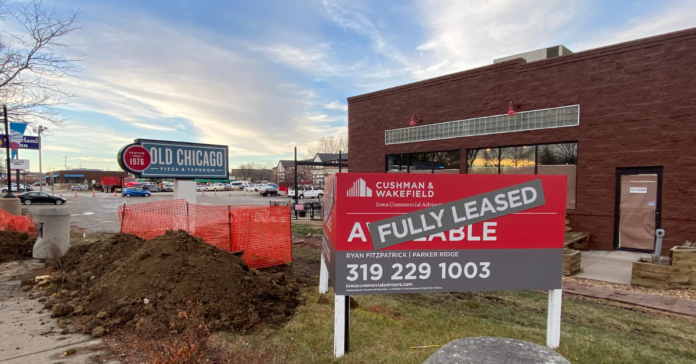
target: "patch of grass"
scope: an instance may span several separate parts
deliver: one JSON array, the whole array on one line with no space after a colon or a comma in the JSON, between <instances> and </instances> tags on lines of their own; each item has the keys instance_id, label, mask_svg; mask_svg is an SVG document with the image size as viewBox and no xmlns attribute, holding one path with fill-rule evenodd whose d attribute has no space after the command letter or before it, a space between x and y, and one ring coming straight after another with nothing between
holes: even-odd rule
<instances>
[{"instance_id":1,"label":"patch of grass","mask_svg":"<svg viewBox=\"0 0 696 364\"><path fill-rule=\"evenodd\" d=\"M319 222L319 224L308 222L303 222L297 221L292 223L292 234L296 234L305 235L309 232L315 236L320 237L322 236L322 226Z\"/></svg>"},{"instance_id":2,"label":"patch of grass","mask_svg":"<svg viewBox=\"0 0 696 364\"><path fill-rule=\"evenodd\" d=\"M353 296L360 306L351 312L351 351L342 359L333 358L333 304L317 304L318 295L316 286L303 289L307 304L298 308L295 315L284 328L276 331L269 330L242 338L254 350L267 347L287 353L286 361L292 363L421 363L438 349L411 350L411 346L441 344L460 338L483 336L498 336L528 341L544 346L546 341L547 296L546 292L497 292L473 293ZM561 345L557 351L573 363L696 363L696 320L687 317L645 313L639 310L627 309L606 301L579 298L568 295L563 301ZM222 334L222 341L239 343L240 337L230 334ZM307 250L304 255L320 255L318 251ZM329 291L329 302L333 303L333 293Z\"/></svg>"}]
</instances>

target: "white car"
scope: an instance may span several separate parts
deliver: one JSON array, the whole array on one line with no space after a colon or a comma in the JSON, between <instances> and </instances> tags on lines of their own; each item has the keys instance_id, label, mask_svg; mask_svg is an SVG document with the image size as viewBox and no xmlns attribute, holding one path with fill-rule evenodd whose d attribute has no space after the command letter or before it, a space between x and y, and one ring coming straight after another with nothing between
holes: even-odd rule
<instances>
[{"instance_id":1,"label":"white car","mask_svg":"<svg viewBox=\"0 0 696 364\"><path fill-rule=\"evenodd\" d=\"M302 191L298 191L298 197L299 199L310 198L317 198L321 199L324 195L324 191L320 189L315 188L314 186L310 186L309 188ZM292 195L289 196L294 197L294 190Z\"/></svg>"},{"instance_id":2,"label":"white car","mask_svg":"<svg viewBox=\"0 0 696 364\"><path fill-rule=\"evenodd\" d=\"M197 192L206 191L207 186L205 185L197 185L196 190L199 191Z\"/></svg>"},{"instance_id":3,"label":"white car","mask_svg":"<svg viewBox=\"0 0 696 364\"><path fill-rule=\"evenodd\" d=\"M206 190L209 191L224 191L225 189L225 185L221 183L213 183L209 185Z\"/></svg>"},{"instance_id":4,"label":"white car","mask_svg":"<svg viewBox=\"0 0 696 364\"><path fill-rule=\"evenodd\" d=\"M245 187L244 190L246 192L259 192L261 185L256 184L252 184L250 185Z\"/></svg>"}]
</instances>

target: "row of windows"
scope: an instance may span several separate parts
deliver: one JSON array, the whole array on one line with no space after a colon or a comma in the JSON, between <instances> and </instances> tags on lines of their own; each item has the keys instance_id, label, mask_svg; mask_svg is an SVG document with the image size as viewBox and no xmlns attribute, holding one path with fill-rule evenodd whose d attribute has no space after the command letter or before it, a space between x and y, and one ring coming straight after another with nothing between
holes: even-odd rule
<instances>
[{"instance_id":1,"label":"row of windows","mask_svg":"<svg viewBox=\"0 0 696 364\"><path fill-rule=\"evenodd\" d=\"M388 130L385 131L385 145L452 138L512 132L575 126L579 125L579 105L561 107L530 111L517 112L514 116L500 115L469 119L433 124Z\"/></svg>"},{"instance_id":2,"label":"row of windows","mask_svg":"<svg viewBox=\"0 0 696 364\"><path fill-rule=\"evenodd\" d=\"M565 143L543 144L538 145L471 149L467 150L466 173L471 174L527 174L550 175L568 175L567 209L576 209L577 143L571 142ZM460 167L460 151L445 151L437 152L387 155L387 172L406 173L459 173Z\"/></svg>"}]
</instances>

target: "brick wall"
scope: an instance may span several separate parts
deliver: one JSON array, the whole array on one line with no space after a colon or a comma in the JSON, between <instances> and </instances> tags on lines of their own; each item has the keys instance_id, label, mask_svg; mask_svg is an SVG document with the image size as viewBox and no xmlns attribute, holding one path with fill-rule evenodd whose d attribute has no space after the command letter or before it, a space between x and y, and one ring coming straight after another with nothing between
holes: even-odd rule
<instances>
[{"instance_id":1,"label":"brick wall","mask_svg":"<svg viewBox=\"0 0 696 364\"><path fill-rule=\"evenodd\" d=\"M574 230L592 232L592 249L613 250L616 167L663 166L662 211L662 226L666 231L663 254L686 239L696 239L696 65L696 29L682 31L527 64L519 59L354 97L348 98L349 147L351 154L350 172L384 172L386 154L452 150L460 149L463 157L469 148L489 147L570 141L578 141L577 209L568 213ZM509 99L521 105L521 111L580 104L580 127L521 132L384 146L384 130L407 127L412 113L423 118L423 125L507 113ZM461 173L465 172L465 158L462 158Z\"/></svg>"}]
</instances>

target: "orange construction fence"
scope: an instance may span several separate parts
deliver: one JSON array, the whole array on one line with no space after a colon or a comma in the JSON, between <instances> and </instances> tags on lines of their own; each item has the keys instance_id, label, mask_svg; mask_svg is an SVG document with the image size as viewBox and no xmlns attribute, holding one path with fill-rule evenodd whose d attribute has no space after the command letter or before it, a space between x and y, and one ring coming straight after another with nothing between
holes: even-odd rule
<instances>
[{"instance_id":1,"label":"orange construction fence","mask_svg":"<svg viewBox=\"0 0 696 364\"><path fill-rule=\"evenodd\" d=\"M118 210L122 233L131 233L145 239L150 239L163 234L169 230L185 230L190 234L201 238L208 243L221 249L233 252L244 251L243 258L250 268L260 268L289 263L292 261L291 245L290 206L207 206L191 204L181 199L120 206Z\"/></svg>"},{"instance_id":2,"label":"orange construction fence","mask_svg":"<svg viewBox=\"0 0 696 364\"><path fill-rule=\"evenodd\" d=\"M15 216L4 210L0 209L0 231L24 232L32 236L38 235L38 224L29 217L25 216Z\"/></svg>"}]
</instances>

